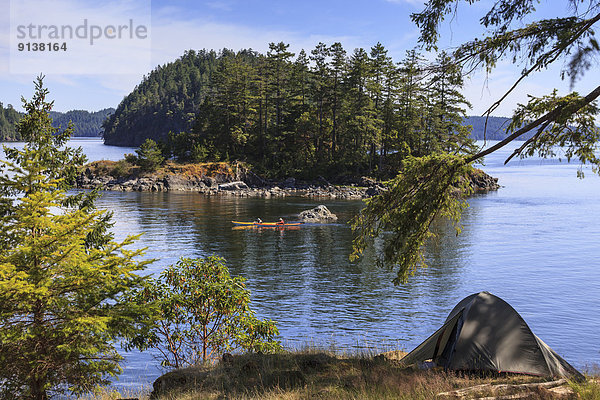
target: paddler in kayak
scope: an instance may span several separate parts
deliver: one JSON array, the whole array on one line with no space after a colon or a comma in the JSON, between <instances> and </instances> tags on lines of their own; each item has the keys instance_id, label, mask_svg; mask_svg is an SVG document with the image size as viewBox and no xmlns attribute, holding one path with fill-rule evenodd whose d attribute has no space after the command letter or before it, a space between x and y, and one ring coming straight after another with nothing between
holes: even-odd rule
<instances>
[{"instance_id":1,"label":"paddler in kayak","mask_svg":"<svg viewBox=\"0 0 600 400\"><path fill-rule=\"evenodd\" d=\"M280 225L284 225L285 223L283 219L281 218L279 218L279 221L275 224Z\"/></svg>"}]
</instances>

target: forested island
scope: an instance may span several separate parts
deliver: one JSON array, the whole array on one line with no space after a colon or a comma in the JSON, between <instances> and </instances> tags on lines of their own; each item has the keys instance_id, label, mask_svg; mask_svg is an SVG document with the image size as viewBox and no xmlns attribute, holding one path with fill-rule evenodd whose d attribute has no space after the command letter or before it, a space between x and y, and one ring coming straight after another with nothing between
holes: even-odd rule
<instances>
[{"instance_id":1,"label":"forested island","mask_svg":"<svg viewBox=\"0 0 600 400\"><path fill-rule=\"evenodd\" d=\"M433 63L427 63L418 51L409 51L399 63L392 60L384 46L378 43L369 50L356 49L349 55L339 42L328 46L321 43L309 52L291 53L286 43L271 43L266 54L250 50L188 51L176 61L156 68L122 102L104 124L105 144L137 146L149 138L159 143L165 155L189 162L240 160L250 162L260 174L303 177L373 174L392 177L400 168L400 162L408 154L417 156L443 150L468 152L472 145L470 130L462 124L469 104L462 94L462 76L447 54L441 53Z\"/></svg>"},{"instance_id":2,"label":"forested island","mask_svg":"<svg viewBox=\"0 0 600 400\"><path fill-rule=\"evenodd\" d=\"M52 126L66 128L70 120L74 125L74 137L100 137L102 132L102 124L105 119L116 110L113 108L107 108L95 112L91 112L84 110L73 110L66 112L60 112L52 111L49 113L53 121ZM11 104L4 106L0 101L0 141L17 141L22 140L16 128L16 124L21 118L23 114L14 109Z\"/></svg>"}]
</instances>

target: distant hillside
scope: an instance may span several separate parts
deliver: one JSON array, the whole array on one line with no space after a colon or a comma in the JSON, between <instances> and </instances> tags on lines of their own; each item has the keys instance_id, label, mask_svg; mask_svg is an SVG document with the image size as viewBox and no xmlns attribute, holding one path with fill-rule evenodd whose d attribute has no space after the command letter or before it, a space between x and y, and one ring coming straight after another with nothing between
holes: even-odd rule
<instances>
[{"instance_id":1,"label":"distant hillside","mask_svg":"<svg viewBox=\"0 0 600 400\"><path fill-rule=\"evenodd\" d=\"M50 114L53 119L53 126L58 127L66 128L69 121L72 121L75 127L74 136L79 137L99 137L102 133L102 124L109 116L115 112L115 108L107 108L94 112L90 112L83 110L74 110L63 113L59 112L51 112Z\"/></svg>"},{"instance_id":2,"label":"distant hillside","mask_svg":"<svg viewBox=\"0 0 600 400\"><path fill-rule=\"evenodd\" d=\"M173 62L158 67L145 77L142 81L118 106L114 113L103 126L105 144L121 146L139 146L147 137L156 141L165 140L169 131L176 133L190 130L193 124L200 105L208 92L210 79L217 66L217 53L213 51L197 51L189 50L182 57Z\"/></svg>"},{"instance_id":3,"label":"distant hillside","mask_svg":"<svg viewBox=\"0 0 600 400\"><path fill-rule=\"evenodd\" d=\"M66 128L70 120L75 124L74 137L100 137L102 132L102 124L107 117L115 112L115 108L108 108L94 112L90 112L83 110L74 110L63 113L51 111L50 115L53 119L53 126L56 127ZM16 130L16 124L23 114L14 109L10 104L5 107L0 102L0 141L15 141L22 140Z\"/></svg>"},{"instance_id":4,"label":"distant hillside","mask_svg":"<svg viewBox=\"0 0 600 400\"><path fill-rule=\"evenodd\" d=\"M15 110L10 104L5 107L0 101L0 141L10 141L19 140L20 138L16 131L15 126L22 114Z\"/></svg>"},{"instance_id":5,"label":"distant hillside","mask_svg":"<svg viewBox=\"0 0 600 400\"><path fill-rule=\"evenodd\" d=\"M506 138L506 129L510 122L510 118L500 117L489 117L487 123L487 129L484 136L486 117L476 116L467 116L462 124L467 125L472 125L473 128L470 137L476 140L501 140ZM524 141L530 138L534 132L530 132L515 139Z\"/></svg>"}]
</instances>

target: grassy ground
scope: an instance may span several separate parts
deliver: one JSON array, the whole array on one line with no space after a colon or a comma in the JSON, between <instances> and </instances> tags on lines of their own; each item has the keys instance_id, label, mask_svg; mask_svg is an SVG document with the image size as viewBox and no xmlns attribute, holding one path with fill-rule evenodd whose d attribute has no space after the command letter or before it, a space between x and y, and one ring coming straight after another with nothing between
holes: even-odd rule
<instances>
[{"instance_id":1,"label":"grassy ground","mask_svg":"<svg viewBox=\"0 0 600 400\"><path fill-rule=\"evenodd\" d=\"M212 366L188 368L171 372L162 377L159 387L162 391L155 398L159 400L236 399L279 399L288 400L311 399L383 399L432 400L440 393L483 384L508 384L515 385L544 381L537 378L522 376L479 377L435 371L424 371L402 368L396 360L402 355L398 352L387 353L383 356L372 357L361 355L349 356L320 351L297 351L270 355L238 355L230 357ZM530 389L527 399L569 399L600 400L600 382L596 377L583 384L569 383L571 393L561 397L545 389ZM107 391L92 399L103 400L127 398L149 399L148 393L111 393ZM467 399L514 394L517 390L509 389L497 393L484 388L463 398ZM452 396L444 396L439 399L457 398Z\"/></svg>"},{"instance_id":2,"label":"grassy ground","mask_svg":"<svg viewBox=\"0 0 600 400\"><path fill-rule=\"evenodd\" d=\"M197 163L179 163L172 161L168 161L156 171L151 173L143 173L140 168L125 160L116 161L100 160L88 164L83 168L89 168L92 174L99 176L111 176L115 178L119 178L133 176L135 177L144 175L163 176L167 174L175 174L183 176L214 176L217 174L232 175L236 174L233 168L230 164L223 162Z\"/></svg>"}]
</instances>

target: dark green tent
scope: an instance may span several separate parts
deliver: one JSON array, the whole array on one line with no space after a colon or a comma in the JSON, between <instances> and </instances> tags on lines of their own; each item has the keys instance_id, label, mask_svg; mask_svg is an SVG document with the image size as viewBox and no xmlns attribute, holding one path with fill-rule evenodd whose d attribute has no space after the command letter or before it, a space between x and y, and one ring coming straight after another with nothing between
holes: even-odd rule
<instances>
[{"instance_id":1,"label":"dark green tent","mask_svg":"<svg viewBox=\"0 0 600 400\"><path fill-rule=\"evenodd\" d=\"M521 316L505 301L487 292L480 292L467 297L457 304L447 318L445 324L421 344L400 361L406 365L417 364L431 361L437 366L452 370L505 372L581 380L583 376L533 333Z\"/></svg>"}]
</instances>

